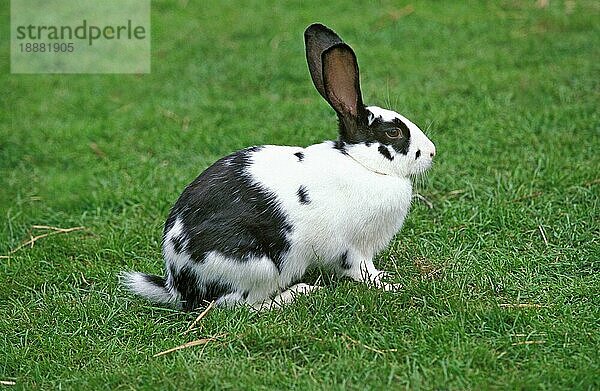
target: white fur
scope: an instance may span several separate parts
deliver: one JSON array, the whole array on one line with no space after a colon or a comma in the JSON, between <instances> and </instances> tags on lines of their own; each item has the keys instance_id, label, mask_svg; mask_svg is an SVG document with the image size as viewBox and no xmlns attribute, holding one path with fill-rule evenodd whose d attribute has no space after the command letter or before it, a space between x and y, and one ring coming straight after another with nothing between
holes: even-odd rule
<instances>
[{"instance_id":1,"label":"white fur","mask_svg":"<svg viewBox=\"0 0 600 391\"><path fill-rule=\"evenodd\" d=\"M203 263L196 265L195 269L200 282L203 283L216 280L229 282L234 290L241 292L247 291L249 294L247 301L252 303L261 301L272 293L285 288L279 284L277 268L269 258L265 257L249 259L242 262L236 259L230 259L215 251L208 253Z\"/></svg>"},{"instance_id":2,"label":"white fur","mask_svg":"<svg viewBox=\"0 0 600 391\"><path fill-rule=\"evenodd\" d=\"M346 252L358 266L352 270L341 272L358 280L377 281L379 272L372 264L373 257L386 246L401 226L410 207L413 186L408 178L375 173L353 158L333 148L331 142L305 147L303 160L300 165L294 155L299 149L295 147L268 146L253 155L253 163L249 168L252 177L262 186L274 193L294 227L288 238L292 245L283 263L278 285L284 287L302 276L308 267L317 262L338 268L340 257ZM303 185L311 202L305 205L298 202L297 189Z\"/></svg>"},{"instance_id":3,"label":"white fur","mask_svg":"<svg viewBox=\"0 0 600 391\"><path fill-rule=\"evenodd\" d=\"M167 232L163 241L163 257L167 260L169 260L169 265L172 265L177 272L185 265L189 264L190 260L189 256L184 252L178 253L174 250L173 245L171 239L175 237L179 237L182 233L184 228L182 223L178 218L173 225L173 227ZM168 283L169 286L169 280Z\"/></svg>"},{"instance_id":4,"label":"white fur","mask_svg":"<svg viewBox=\"0 0 600 391\"><path fill-rule=\"evenodd\" d=\"M136 272L124 272L120 274L121 283L132 292L145 297L152 301L159 303L168 304L173 303L176 299L172 294L172 293L147 281L144 273Z\"/></svg>"}]
</instances>

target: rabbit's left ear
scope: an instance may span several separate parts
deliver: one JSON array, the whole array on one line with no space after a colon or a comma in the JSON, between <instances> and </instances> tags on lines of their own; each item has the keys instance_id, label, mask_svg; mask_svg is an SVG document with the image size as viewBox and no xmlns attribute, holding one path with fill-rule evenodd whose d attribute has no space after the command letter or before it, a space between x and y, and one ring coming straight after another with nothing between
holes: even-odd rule
<instances>
[{"instance_id":1,"label":"rabbit's left ear","mask_svg":"<svg viewBox=\"0 0 600 391\"><path fill-rule=\"evenodd\" d=\"M334 109L343 123L346 134L341 135L350 140L360 137L358 132L365 120L366 112L363 102L360 88L359 71L357 60L354 52L346 43L340 43L329 48L322 53L322 70L325 95L326 99Z\"/></svg>"},{"instance_id":2,"label":"rabbit's left ear","mask_svg":"<svg viewBox=\"0 0 600 391\"><path fill-rule=\"evenodd\" d=\"M323 98L327 99L323 84L322 63L322 55L326 50L335 45L343 42L341 38L333 31L327 27L319 23L314 23L307 28L304 33L306 56L307 62L311 77L316 88Z\"/></svg>"}]
</instances>

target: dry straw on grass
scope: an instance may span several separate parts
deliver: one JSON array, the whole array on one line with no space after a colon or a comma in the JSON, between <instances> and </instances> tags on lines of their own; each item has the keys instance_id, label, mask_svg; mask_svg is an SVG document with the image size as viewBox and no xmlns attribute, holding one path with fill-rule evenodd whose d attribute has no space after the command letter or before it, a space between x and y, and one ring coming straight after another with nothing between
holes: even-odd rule
<instances>
[{"instance_id":1,"label":"dry straw on grass","mask_svg":"<svg viewBox=\"0 0 600 391\"><path fill-rule=\"evenodd\" d=\"M171 353L180 350L196 346L203 345L216 340L224 336L225 334L215 336L206 338L204 338L192 341L186 343L170 349L154 354L153 357L157 357Z\"/></svg>"},{"instance_id":2,"label":"dry straw on grass","mask_svg":"<svg viewBox=\"0 0 600 391\"><path fill-rule=\"evenodd\" d=\"M86 229L82 226L69 228L62 228L50 226L42 225L33 225L31 230L47 230L51 231L35 236L31 236L31 238L25 242L15 248L10 250L8 254L0 257L1 258L10 258L10 256L18 251L23 248L29 246L33 248L35 242L38 240L52 235L77 231Z\"/></svg>"},{"instance_id":3,"label":"dry straw on grass","mask_svg":"<svg viewBox=\"0 0 600 391\"><path fill-rule=\"evenodd\" d=\"M197 323L207 315L210 310L214 307L215 303L215 301L211 301L210 303L204 311L198 315L198 317L194 320L183 334L185 335L186 334L193 330Z\"/></svg>"},{"instance_id":4,"label":"dry straw on grass","mask_svg":"<svg viewBox=\"0 0 600 391\"><path fill-rule=\"evenodd\" d=\"M361 346L366 349L382 355L386 353L392 352L396 352L398 350L396 349L390 349L382 350L374 348L354 339L347 335L346 334L342 334L342 338L343 337L353 343L353 344Z\"/></svg>"}]
</instances>

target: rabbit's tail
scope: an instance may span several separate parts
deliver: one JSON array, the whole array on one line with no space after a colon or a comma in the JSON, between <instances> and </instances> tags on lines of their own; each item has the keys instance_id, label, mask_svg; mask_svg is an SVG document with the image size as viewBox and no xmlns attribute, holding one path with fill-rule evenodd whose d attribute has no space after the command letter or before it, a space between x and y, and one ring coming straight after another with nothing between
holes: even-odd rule
<instances>
[{"instance_id":1,"label":"rabbit's tail","mask_svg":"<svg viewBox=\"0 0 600 391\"><path fill-rule=\"evenodd\" d=\"M165 278L159 276L146 274L139 272L122 272L120 275L120 280L123 286L133 293L143 297L157 304L175 304L176 298L171 291L167 288Z\"/></svg>"}]
</instances>

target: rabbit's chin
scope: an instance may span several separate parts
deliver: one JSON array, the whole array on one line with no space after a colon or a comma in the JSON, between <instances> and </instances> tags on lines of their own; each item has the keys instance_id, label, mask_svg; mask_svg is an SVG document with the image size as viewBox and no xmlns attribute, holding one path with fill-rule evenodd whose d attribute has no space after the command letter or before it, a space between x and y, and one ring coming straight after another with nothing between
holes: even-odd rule
<instances>
[{"instance_id":1,"label":"rabbit's chin","mask_svg":"<svg viewBox=\"0 0 600 391\"><path fill-rule=\"evenodd\" d=\"M432 167L433 163L431 160L429 161L423 161L417 166L411 169L411 171L409 175L411 177L418 177L423 175L427 173L428 170Z\"/></svg>"}]
</instances>

